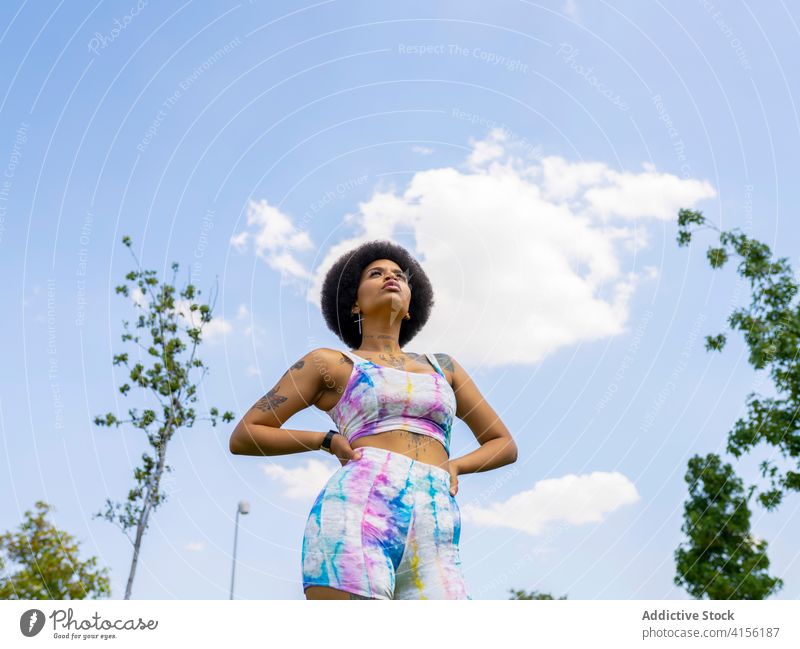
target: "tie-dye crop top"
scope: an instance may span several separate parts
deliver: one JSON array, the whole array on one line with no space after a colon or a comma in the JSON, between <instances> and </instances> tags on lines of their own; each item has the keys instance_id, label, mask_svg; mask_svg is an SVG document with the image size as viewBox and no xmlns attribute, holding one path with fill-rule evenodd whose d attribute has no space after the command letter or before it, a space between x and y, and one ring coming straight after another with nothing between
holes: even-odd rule
<instances>
[{"instance_id":1,"label":"tie-dye crop top","mask_svg":"<svg viewBox=\"0 0 800 649\"><path fill-rule=\"evenodd\" d=\"M331 417L340 433L344 434L351 443L357 438L396 429L401 429L433 437L442 443L449 457L450 434L456 409L456 396L433 354L425 354L437 373L416 373L376 364L353 353L341 350L354 362L351 375L337 404L326 412Z\"/></svg>"}]
</instances>

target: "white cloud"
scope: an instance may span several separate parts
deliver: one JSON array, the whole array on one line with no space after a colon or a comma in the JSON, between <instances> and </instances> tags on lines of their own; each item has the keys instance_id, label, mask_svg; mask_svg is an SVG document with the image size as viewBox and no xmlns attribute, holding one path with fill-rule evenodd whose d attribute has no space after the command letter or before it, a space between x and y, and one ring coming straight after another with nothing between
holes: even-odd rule
<instances>
[{"instance_id":1,"label":"white cloud","mask_svg":"<svg viewBox=\"0 0 800 649\"><path fill-rule=\"evenodd\" d=\"M605 186L589 188L584 195L594 212L604 217L617 216L627 219L655 218L662 221L675 219L679 208L694 204L698 201L716 196L716 192L708 182L691 179L682 179L671 174L648 171L636 174L628 172L624 173L609 170L605 176L610 182Z\"/></svg>"},{"instance_id":2,"label":"white cloud","mask_svg":"<svg viewBox=\"0 0 800 649\"><path fill-rule=\"evenodd\" d=\"M190 311L191 301L178 299L175 302L175 308L177 312L186 322L188 326L198 327L202 325L202 340L205 342L215 343L232 331L232 326L227 320L220 316L212 317L211 321L206 323L202 323L200 310Z\"/></svg>"},{"instance_id":3,"label":"white cloud","mask_svg":"<svg viewBox=\"0 0 800 649\"><path fill-rule=\"evenodd\" d=\"M252 241L256 254L260 257L273 269L288 277L302 280L310 276L306 265L296 257L296 253L310 251L314 246L307 232L296 228L288 216L264 200L256 202L251 200L248 205L247 222L248 229L231 237L231 244L241 252L247 249L248 241Z\"/></svg>"},{"instance_id":4,"label":"white cloud","mask_svg":"<svg viewBox=\"0 0 800 649\"><path fill-rule=\"evenodd\" d=\"M577 525L594 522L602 522L606 515L622 507L639 501L640 497L634 484L625 476L618 472L593 472L585 475L570 474L559 478L538 481L532 489L515 494L505 501L487 506L474 505L467 503L461 504L462 518L471 522L490 526L507 527L532 535L543 534L549 525L560 524Z\"/></svg>"},{"instance_id":5,"label":"white cloud","mask_svg":"<svg viewBox=\"0 0 800 649\"><path fill-rule=\"evenodd\" d=\"M337 467L316 459L308 459L303 466L296 468L288 468L279 464L262 464L261 468L265 475L283 484L285 489L282 495L289 498L302 499L306 500L315 498L335 471Z\"/></svg>"},{"instance_id":6,"label":"white cloud","mask_svg":"<svg viewBox=\"0 0 800 649\"><path fill-rule=\"evenodd\" d=\"M130 296L134 303L141 307L143 307L149 302L142 290L137 286L131 291Z\"/></svg>"},{"instance_id":7,"label":"white cloud","mask_svg":"<svg viewBox=\"0 0 800 649\"><path fill-rule=\"evenodd\" d=\"M212 343L215 343L232 331L232 326L228 321L221 317L214 317L211 321L203 326L202 340Z\"/></svg>"},{"instance_id":8,"label":"white cloud","mask_svg":"<svg viewBox=\"0 0 800 649\"><path fill-rule=\"evenodd\" d=\"M585 188L593 186L605 181L610 170L605 163L595 162L571 162L557 156L547 156L542 159L541 167L543 178L541 185L545 197L554 201L558 201L574 197Z\"/></svg>"},{"instance_id":9,"label":"white cloud","mask_svg":"<svg viewBox=\"0 0 800 649\"><path fill-rule=\"evenodd\" d=\"M211 321L206 323L202 323L200 310L190 311L191 301L182 299L174 299L174 305L175 311L184 322L186 326L191 326L196 327L202 325L202 341L206 342L215 343L232 331L232 326L228 320L221 316L213 316ZM131 300L144 309L149 304L149 300L146 294L137 286L130 293Z\"/></svg>"},{"instance_id":10,"label":"white cloud","mask_svg":"<svg viewBox=\"0 0 800 649\"><path fill-rule=\"evenodd\" d=\"M655 266L647 266L643 268L645 276L651 279L654 279L658 277L660 273L659 269Z\"/></svg>"},{"instance_id":11,"label":"white cloud","mask_svg":"<svg viewBox=\"0 0 800 649\"><path fill-rule=\"evenodd\" d=\"M230 240L232 245L240 252L244 252L246 250L247 242L250 236L250 235L246 230L232 236Z\"/></svg>"},{"instance_id":12,"label":"white cloud","mask_svg":"<svg viewBox=\"0 0 800 649\"><path fill-rule=\"evenodd\" d=\"M563 7L563 11L572 18L577 19L578 17L578 8L575 0L566 0Z\"/></svg>"},{"instance_id":13,"label":"white cloud","mask_svg":"<svg viewBox=\"0 0 800 649\"><path fill-rule=\"evenodd\" d=\"M470 137L469 143L474 147L467 160L467 165L471 168L479 167L489 161L494 160L502 156L506 152L502 143L508 139L506 132L500 128L492 128L485 139L479 140Z\"/></svg>"},{"instance_id":14,"label":"white cloud","mask_svg":"<svg viewBox=\"0 0 800 649\"><path fill-rule=\"evenodd\" d=\"M658 173L652 163L643 163L644 172L616 172L603 163L570 162L556 156L549 156L542 159L543 191L546 197L555 201L574 199L583 203L581 212L590 217L604 219L614 216L632 220L652 218L663 220L675 219L679 208L717 195L709 182L692 179L682 179L669 173Z\"/></svg>"},{"instance_id":15,"label":"white cloud","mask_svg":"<svg viewBox=\"0 0 800 649\"><path fill-rule=\"evenodd\" d=\"M248 344L255 348L261 348L265 347L267 338L267 329L261 325L256 321L251 325L246 326L243 330L243 335L249 339Z\"/></svg>"},{"instance_id":16,"label":"white cloud","mask_svg":"<svg viewBox=\"0 0 800 649\"><path fill-rule=\"evenodd\" d=\"M197 552L202 551L205 547L202 542L191 542L185 545L184 544L184 549L191 552Z\"/></svg>"},{"instance_id":17,"label":"white cloud","mask_svg":"<svg viewBox=\"0 0 800 649\"><path fill-rule=\"evenodd\" d=\"M251 317L251 312L246 304L240 302L235 319L241 321L243 326L242 331L243 336L249 339L248 345L257 348L264 347L267 339L267 329L256 320ZM261 373L254 366L250 366L247 370L249 376L258 375ZM250 324L243 324L248 320Z\"/></svg>"},{"instance_id":18,"label":"white cloud","mask_svg":"<svg viewBox=\"0 0 800 649\"><path fill-rule=\"evenodd\" d=\"M429 155L433 153L434 149L430 147L419 145L412 146L412 151L419 153L423 155Z\"/></svg>"},{"instance_id":19,"label":"white cloud","mask_svg":"<svg viewBox=\"0 0 800 649\"><path fill-rule=\"evenodd\" d=\"M377 191L345 220L356 234L329 249L309 285L307 299L317 305L324 275L339 255L372 238L396 240L398 232L416 243L411 252L420 260L435 289L436 305L424 330L414 340L413 350L447 351L463 362L481 366L535 363L557 349L624 333L629 319L629 302L638 284L658 276L652 267L637 268L638 256L631 255L648 245L648 224L676 218L678 207L692 208L700 201L717 195L709 183L659 172L648 162L641 172L618 172L602 162L572 162L558 156L540 157L516 156L523 144L498 127L475 143L462 168L444 167L418 171L400 191Z\"/></svg>"}]
</instances>

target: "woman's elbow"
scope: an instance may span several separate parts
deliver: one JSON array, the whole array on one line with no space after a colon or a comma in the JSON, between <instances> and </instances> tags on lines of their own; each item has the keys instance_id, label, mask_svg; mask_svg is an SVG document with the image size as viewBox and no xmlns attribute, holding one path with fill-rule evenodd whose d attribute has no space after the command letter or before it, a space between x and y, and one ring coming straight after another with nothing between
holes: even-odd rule
<instances>
[{"instance_id":1,"label":"woman's elbow","mask_svg":"<svg viewBox=\"0 0 800 649\"><path fill-rule=\"evenodd\" d=\"M237 438L235 433L230 435L229 444L229 450L231 454L237 455L239 454L238 443Z\"/></svg>"},{"instance_id":2,"label":"woman's elbow","mask_svg":"<svg viewBox=\"0 0 800 649\"><path fill-rule=\"evenodd\" d=\"M243 436L248 435L243 421L240 421L235 428L229 439L229 450L231 454L238 455L246 454L246 450L243 446Z\"/></svg>"},{"instance_id":3,"label":"woman's elbow","mask_svg":"<svg viewBox=\"0 0 800 649\"><path fill-rule=\"evenodd\" d=\"M516 442L511 438L508 445L508 451L510 459L509 464L517 462L518 457L518 448Z\"/></svg>"}]
</instances>

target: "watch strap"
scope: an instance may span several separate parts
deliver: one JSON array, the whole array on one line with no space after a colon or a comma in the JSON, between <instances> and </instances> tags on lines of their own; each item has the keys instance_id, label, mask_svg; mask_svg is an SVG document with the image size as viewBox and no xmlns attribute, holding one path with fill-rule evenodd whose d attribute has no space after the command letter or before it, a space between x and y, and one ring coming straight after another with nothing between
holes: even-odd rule
<instances>
[{"instance_id":1,"label":"watch strap","mask_svg":"<svg viewBox=\"0 0 800 649\"><path fill-rule=\"evenodd\" d=\"M321 446L320 448L327 451L327 452L331 453L331 443L334 435L339 434L339 431L335 430L329 430L322 442Z\"/></svg>"}]
</instances>

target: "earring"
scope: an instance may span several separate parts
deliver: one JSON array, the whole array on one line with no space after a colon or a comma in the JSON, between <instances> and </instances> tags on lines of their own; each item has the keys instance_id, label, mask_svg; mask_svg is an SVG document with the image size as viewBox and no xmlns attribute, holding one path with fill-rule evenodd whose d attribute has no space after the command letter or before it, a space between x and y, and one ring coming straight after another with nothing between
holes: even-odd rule
<instances>
[{"instance_id":1,"label":"earring","mask_svg":"<svg viewBox=\"0 0 800 649\"><path fill-rule=\"evenodd\" d=\"M408 320L412 319L411 318L410 313L407 313L404 317L403 319Z\"/></svg>"},{"instance_id":2,"label":"earring","mask_svg":"<svg viewBox=\"0 0 800 649\"><path fill-rule=\"evenodd\" d=\"M359 317L357 321L358 325L358 330L360 336L361 334L361 322L363 319L363 317L360 317L360 312L355 312L357 313L353 315L359 315Z\"/></svg>"}]
</instances>

